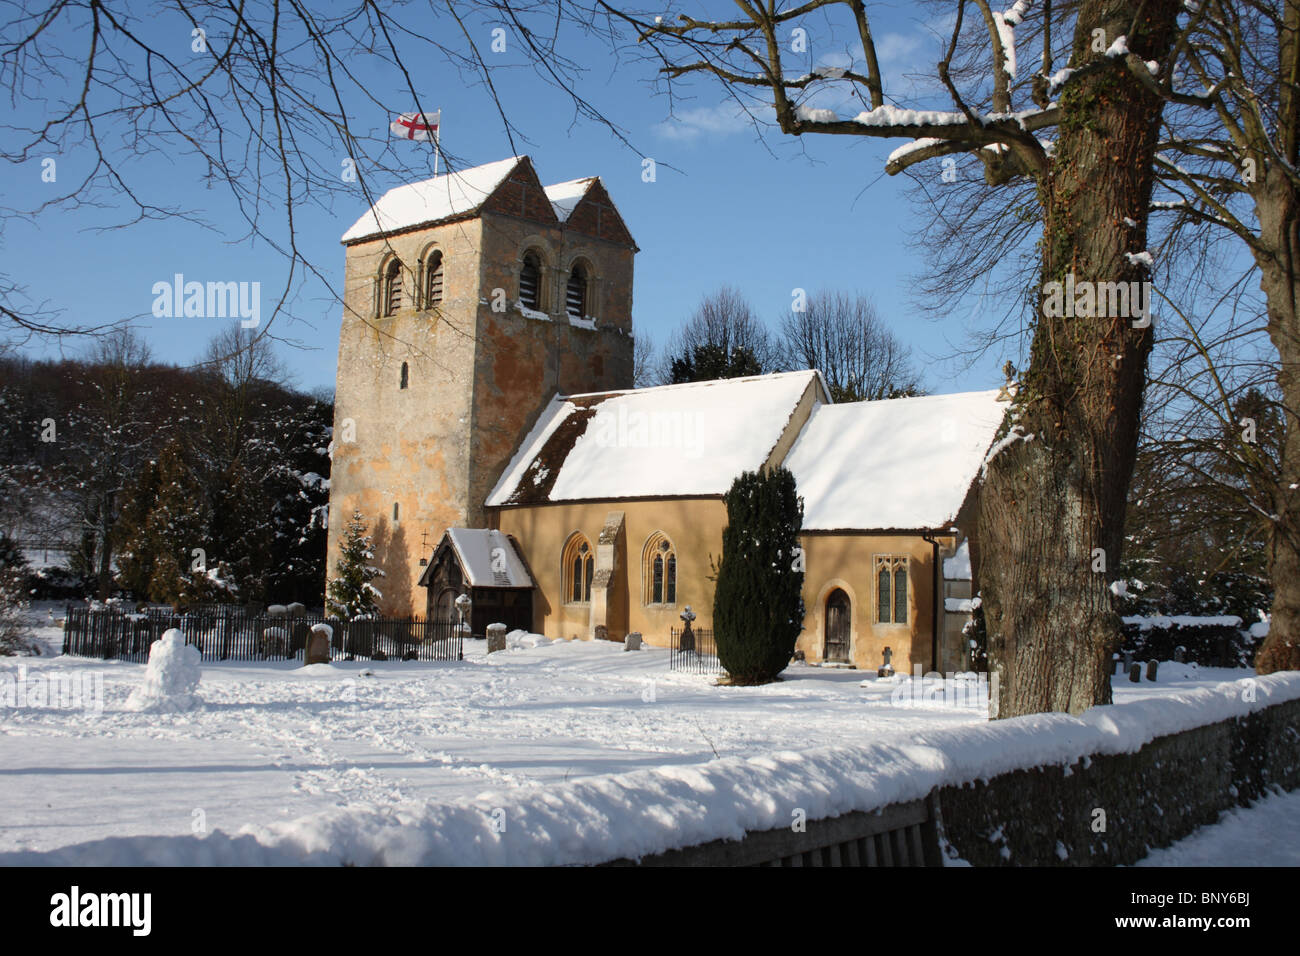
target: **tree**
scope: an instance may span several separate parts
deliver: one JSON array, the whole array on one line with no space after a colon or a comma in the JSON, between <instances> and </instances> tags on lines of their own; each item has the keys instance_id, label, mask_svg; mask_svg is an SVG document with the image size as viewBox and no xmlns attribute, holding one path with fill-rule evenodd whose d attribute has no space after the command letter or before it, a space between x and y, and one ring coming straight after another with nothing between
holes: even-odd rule
<instances>
[{"instance_id":1,"label":"tree","mask_svg":"<svg viewBox=\"0 0 1300 956\"><path fill-rule=\"evenodd\" d=\"M1025 1L998 15L985 2L975 4L983 19L967 28L965 3L958 5L946 51L934 74L951 100L951 110L907 108L887 102L867 5L858 0L816 0L793 8L744 4L732 21L704 21L682 15L676 22L627 16L670 82L684 76L712 76L738 101L770 104L781 132L911 139L891 155L885 170L894 174L922 161L970 154L983 164L989 184L1031 180L1040 237L1037 287L1026 298L1032 305L1030 357L981 489L973 569L980 586L992 666L1001 684L990 715L1004 717L1050 710L1079 711L1110 700L1109 654L1120 636L1111 588L1122 551L1125 501L1135 456L1150 330L1125 309L1057 309L1062 290L1147 282L1146 230L1159 122L1166 102L1174 98L1172 65L1183 5L1174 0L1085 0L1070 6L1072 29L1046 11L1037 24L1043 52L1029 82L1020 82L1014 43L1032 9ZM788 66L813 57L786 54L787 30L811 17L846 29L860 48L849 67ZM814 104L818 88L853 93L871 107L849 118ZM953 72L953 65L976 62L982 74ZM1053 73L1055 57L1063 55L1067 69Z\"/></svg>"},{"instance_id":2,"label":"tree","mask_svg":"<svg viewBox=\"0 0 1300 956\"><path fill-rule=\"evenodd\" d=\"M17 568L0 568L0 656L31 655L40 653L40 647L31 639L27 615L29 606L24 589L23 575Z\"/></svg>"},{"instance_id":3,"label":"tree","mask_svg":"<svg viewBox=\"0 0 1300 956\"><path fill-rule=\"evenodd\" d=\"M743 377L762 374L761 368L753 353L746 346L735 346L728 352L720 345L706 343L694 347L691 353L672 359L669 384L677 384Z\"/></svg>"},{"instance_id":4,"label":"tree","mask_svg":"<svg viewBox=\"0 0 1300 956\"><path fill-rule=\"evenodd\" d=\"M764 373L778 370L780 363L779 356L766 328L742 293L733 287L725 285L705 296L691 316L670 338L664 353L664 363L659 373L660 384Z\"/></svg>"},{"instance_id":5,"label":"tree","mask_svg":"<svg viewBox=\"0 0 1300 956\"><path fill-rule=\"evenodd\" d=\"M816 369L821 371L834 402L874 400L919 394L916 374L911 364L910 350L897 339L880 318L874 304L864 295L851 296L842 292L823 291L810 295L803 310L789 312L782 317L780 331L785 367L792 369Z\"/></svg>"},{"instance_id":6,"label":"tree","mask_svg":"<svg viewBox=\"0 0 1300 956\"><path fill-rule=\"evenodd\" d=\"M728 524L724 530L722 554L718 565L713 610L714 633L720 661L732 683L745 685L773 682L790 661L803 620L802 588L804 575L799 540L804 504L798 496L793 474L780 466L767 472L745 472L736 479L725 496Z\"/></svg>"},{"instance_id":7,"label":"tree","mask_svg":"<svg viewBox=\"0 0 1300 956\"><path fill-rule=\"evenodd\" d=\"M383 595L371 582L383 576L385 572L369 563L375 558L371 537L367 535L364 518L359 510L355 510L348 523L336 568L336 575L328 584L327 611L345 621L375 616L378 611L377 599Z\"/></svg>"}]
</instances>

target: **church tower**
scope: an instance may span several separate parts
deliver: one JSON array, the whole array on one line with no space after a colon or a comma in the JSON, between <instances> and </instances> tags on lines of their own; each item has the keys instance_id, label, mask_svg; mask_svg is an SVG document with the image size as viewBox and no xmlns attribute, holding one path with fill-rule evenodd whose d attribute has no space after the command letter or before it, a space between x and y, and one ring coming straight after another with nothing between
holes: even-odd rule
<instances>
[{"instance_id":1,"label":"church tower","mask_svg":"<svg viewBox=\"0 0 1300 956\"><path fill-rule=\"evenodd\" d=\"M528 157L518 157L392 189L343 235L346 263L336 391L326 577L334 577L343 534L354 509L360 510L374 540L384 615L424 614L419 564L449 526L485 527L484 500L552 395L632 388L631 308L635 243L598 177L543 187Z\"/></svg>"}]
</instances>

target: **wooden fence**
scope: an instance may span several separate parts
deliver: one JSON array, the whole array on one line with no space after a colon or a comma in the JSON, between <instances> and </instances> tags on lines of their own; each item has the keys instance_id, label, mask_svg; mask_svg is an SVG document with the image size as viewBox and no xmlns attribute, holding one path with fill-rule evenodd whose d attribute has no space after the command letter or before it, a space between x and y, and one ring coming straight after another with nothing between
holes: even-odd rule
<instances>
[{"instance_id":1,"label":"wooden fence","mask_svg":"<svg viewBox=\"0 0 1300 956\"><path fill-rule=\"evenodd\" d=\"M331 659L348 659L443 661L463 659L463 634L457 623L406 618L384 618L346 622L316 614L281 616L242 610L204 610L177 612L167 608L149 608L130 613L114 608L69 607L65 615L63 654L140 662L147 661L151 644L170 628L180 628L187 642L197 648L205 661L287 660L302 656L312 625L325 622L332 628Z\"/></svg>"}]
</instances>

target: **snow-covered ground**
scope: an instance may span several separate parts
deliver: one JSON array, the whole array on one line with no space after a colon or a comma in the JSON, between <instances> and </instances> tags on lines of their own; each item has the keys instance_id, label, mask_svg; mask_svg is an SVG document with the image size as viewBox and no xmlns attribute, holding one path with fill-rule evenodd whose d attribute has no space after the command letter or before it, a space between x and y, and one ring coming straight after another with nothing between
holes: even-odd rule
<instances>
[{"instance_id":1,"label":"snow-covered ground","mask_svg":"<svg viewBox=\"0 0 1300 956\"><path fill-rule=\"evenodd\" d=\"M781 683L759 688L716 687L709 678L671 673L666 649L626 652L614 643L562 642L486 656L483 642L468 641L463 663L343 662L306 668L292 662L209 664L203 668L200 709L177 713L138 713L125 708L127 697L143 682L145 665L52 656L0 659L0 681L51 686L57 678L90 676L89 689L102 679L103 700L78 707L0 705L0 851L44 850L107 837L185 835L269 825L336 808L394 808L415 801L450 801L648 769L698 767L720 758L755 758L877 743L905 746L921 733L983 723L983 709L926 702L903 708L893 701L902 678L881 681L857 671L792 665ZM1158 698L1247 676L1247 672L1167 663L1161 666L1159 683L1114 683L1119 704ZM40 635L56 654L60 633L51 626Z\"/></svg>"},{"instance_id":2,"label":"snow-covered ground","mask_svg":"<svg viewBox=\"0 0 1300 956\"><path fill-rule=\"evenodd\" d=\"M1300 866L1300 791L1270 795L1247 807L1224 812L1217 823L1203 827L1168 848L1153 851L1136 865L1142 867L1175 867L1226 866L1231 867Z\"/></svg>"}]
</instances>

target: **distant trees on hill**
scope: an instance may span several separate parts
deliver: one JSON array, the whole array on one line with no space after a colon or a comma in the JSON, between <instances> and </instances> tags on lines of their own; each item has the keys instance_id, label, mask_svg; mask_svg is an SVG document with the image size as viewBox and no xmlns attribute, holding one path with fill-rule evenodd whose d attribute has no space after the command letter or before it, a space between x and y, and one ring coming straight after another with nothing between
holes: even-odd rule
<instances>
[{"instance_id":1,"label":"distant trees on hill","mask_svg":"<svg viewBox=\"0 0 1300 956\"><path fill-rule=\"evenodd\" d=\"M66 569L80 579L87 595L105 598L121 590L137 598L171 603L215 600L319 603L323 579L332 402L289 389L269 347L237 329L213 339L200 366L184 369L153 362L146 347L129 332L109 337L83 359L44 363L12 358L0 360L0 528L18 541L70 549Z\"/></svg>"}]
</instances>

